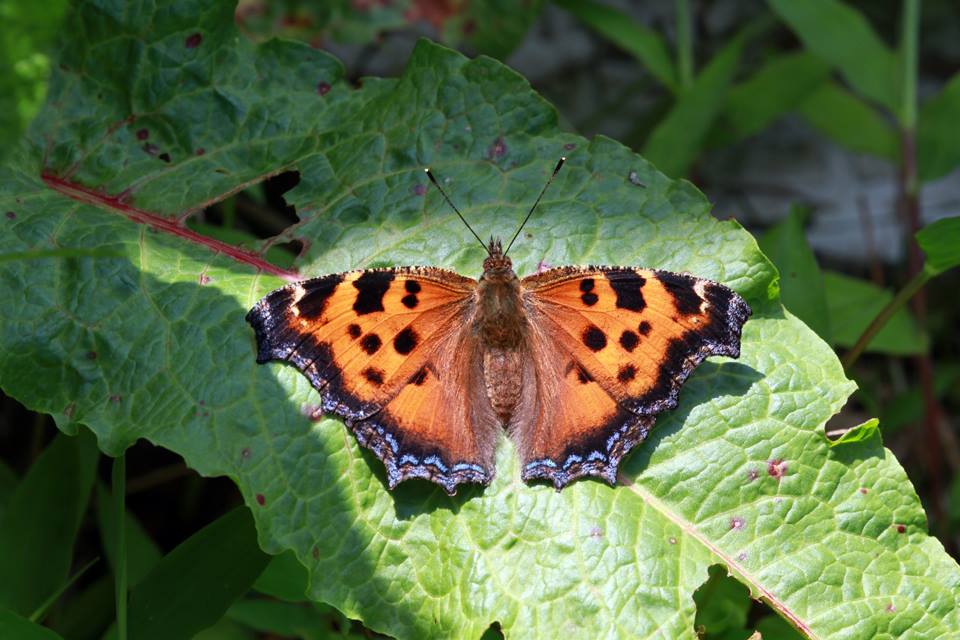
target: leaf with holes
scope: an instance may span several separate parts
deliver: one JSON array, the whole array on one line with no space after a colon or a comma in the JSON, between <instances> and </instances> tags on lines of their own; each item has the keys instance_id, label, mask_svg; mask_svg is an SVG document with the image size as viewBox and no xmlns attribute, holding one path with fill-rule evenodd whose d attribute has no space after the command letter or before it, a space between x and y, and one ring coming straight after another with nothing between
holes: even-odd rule
<instances>
[{"instance_id":1,"label":"leaf with holes","mask_svg":"<svg viewBox=\"0 0 960 640\"><path fill-rule=\"evenodd\" d=\"M34 409L51 413L62 430L92 429L104 451L115 455L140 437L175 451L200 473L234 478L254 516L261 545L272 554L291 549L310 576L308 595L398 637L479 636L496 620L508 637L599 636L694 637L694 592L718 563L810 637L942 637L960 626L956 599L960 570L927 531L924 514L906 475L877 437L830 448L821 429L853 389L827 345L779 305L775 270L737 223L713 220L705 198L687 182L670 180L623 146L600 136L591 142L559 130L556 112L515 73L489 58L471 59L424 41L416 47L401 78L365 80L360 90L345 85L338 61L306 46L279 40L254 46L236 35L229 5L185 1L176 12L103 0L74 9L47 103L0 182L0 254L66 248L105 251L113 256L43 254L0 264L0 381L4 391ZM256 365L254 337L243 316L256 300L288 279L361 267L429 263L477 276L483 253L425 180L422 169L429 164L481 235L512 233L560 154L569 160L512 253L521 276L543 264L598 263L655 266L717 279L736 289L752 306L739 360L711 359L690 376L675 410L660 416L650 438L624 462L618 487L583 480L562 491L521 482L515 452L501 439L494 482L449 497L438 487L414 480L388 492L382 464L359 446L340 420L306 418L319 399L304 377L287 365ZM241 250L186 227L191 212L287 169L299 171L300 183L286 195L300 222L252 249ZM292 274L263 258L266 247L293 240L306 244Z\"/></svg>"}]
</instances>

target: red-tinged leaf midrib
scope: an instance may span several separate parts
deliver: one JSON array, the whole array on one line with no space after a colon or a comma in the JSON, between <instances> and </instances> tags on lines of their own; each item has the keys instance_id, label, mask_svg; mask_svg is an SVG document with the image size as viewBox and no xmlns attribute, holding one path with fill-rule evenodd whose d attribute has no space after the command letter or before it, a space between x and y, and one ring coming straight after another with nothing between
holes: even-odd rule
<instances>
[{"instance_id":1,"label":"red-tinged leaf midrib","mask_svg":"<svg viewBox=\"0 0 960 640\"><path fill-rule=\"evenodd\" d=\"M240 263L248 265L259 271L274 275L289 281L297 281L301 279L296 272L283 269L266 261L263 256L255 252L240 248L200 234L184 226L178 219L165 217L130 205L125 202L123 194L117 196L100 193L51 173L42 173L41 178L50 188L74 200L97 206L122 215L133 222L146 225L224 255Z\"/></svg>"}]
</instances>

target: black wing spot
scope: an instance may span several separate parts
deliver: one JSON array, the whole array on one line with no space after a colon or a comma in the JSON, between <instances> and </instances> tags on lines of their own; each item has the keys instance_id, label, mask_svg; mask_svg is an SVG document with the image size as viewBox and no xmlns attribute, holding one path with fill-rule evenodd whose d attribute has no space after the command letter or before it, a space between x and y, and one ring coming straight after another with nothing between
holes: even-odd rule
<instances>
[{"instance_id":1,"label":"black wing spot","mask_svg":"<svg viewBox=\"0 0 960 640\"><path fill-rule=\"evenodd\" d=\"M361 327L357 324L350 324L347 329L347 331L351 338L355 339L360 336L362 332Z\"/></svg>"},{"instance_id":2,"label":"black wing spot","mask_svg":"<svg viewBox=\"0 0 960 640\"><path fill-rule=\"evenodd\" d=\"M393 342L394 348L399 354L405 355L410 353L417 346L419 338L415 331L408 326L396 335Z\"/></svg>"},{"instance_id":3,"label":"black wing spot","mask_svg":"<svg viewBox=\"0 0 960 640\"><path fill-rule=\"evenodd\" d=\"M628 352L633 352L639 342L639 338L636 332L628 330L624 330L620 337L619 342L622 347Z\"/></svg>"},{"instance_id":4,"label":"black wing spot","mask_svg":"<svg viewBox=\"0 0 960 640\"><path fill-rule=\"evenodd\" d=\"M300 316L309 320L314 320L321 317L325 309L328 300L342 280L342 276L329 276L312 281L305 282L301 284L304 290L304 294L297 303L297 310Z\"/></svg>"},{"instance_id":5,"label":"black wing spot","mask_svg":"<svg viewBox=\"0 0 960 640\"><path fill-rule=\"evenodd\" d=\"M676 309L681 314L686 316L700 313L702 299L695 289L696 279L689 275L665 272L660 272L657 276L668 292L672 295Z\"/></svg>"},{"instance_id":6,"label":"black wing spot","mask_svg":"<svg viewBox=\"0 0 960 640\"><path fill-rule=\"evenodd\" d=\"M401 299L402 304L408 308L412 309L416 308L419 302L418 297L414 294L408 294Z\"/></svg>"},{"instance_id":7,"label":"black wing spot","mask_svg":"<svg viewBox=\"0 0 960 640\"><path fill-rule=\"evenodd\" d=\"M590 349L595 352L602 350L607 345L607 338L603 331L594 325L590 325L584 332L582 336L583 343Z\"/></svg>"},{"instance_id":8,"label":"black wing spot","mask_svg":"<svg viewBox=\"0 0 960 640\"><path fill-rule=\"evenodd\" d=\"M417 386L420 386L424 383L428 376L428 371L426 367L422 367L411 377L409 382Z\"/></svg>"},{"instance_id":9,"label":"black wing spot","mask_svg":"<svg viewBox=\"0 0 960 640\"><path fill-rule=\"evenodd\" d=\"M415 280L405 280L405 289L408 293L415 294L421 292L421 285Z\"/></svg>"},{"instance_id":10,"label":"black wing spot","mask_svg":"<svg viewBox=\"0 0 960 640\"><path fill-rule=\"evenodd\" d=\"M628 272L619 272L612 277L608 277L609 282L616 294L616 307L633 311L642 311L646 305L641 289L645 284L645 279L636 273L627 271Z\"/></svg>"},{"instance_id":11,"label":"black wing spot","mask_svg":"<svg viewBox=\"0 0 960 640\"><path fill-rule=\"evenodd\" d=\"M384 380L384 372L379 369L369 367L363 370L362 374L370 383L378 386L383 384Z\"/></svg>"},{"instance_id":12,"label":"black wing spot","mask_svg":"<svg viewBox=\"0 0 960 640\"><path fill-rule=\"evenodd\" d=\"M579 282L579 288L582 293L581 298L582 302L587 306L593 306L598 300L597 294L593 292L595 285L594 279L590 278L585 278Z\"/></svg>"},{"instance_id":13,"label":"black wing spot","mask_svg":"<svg viewBox=\"0 0 960 640\"><path fill-rule=\"evenodd\" d=\"M590 375L580 364L575 361L571 360L566 367L564 373L565 377L572 372L576 373L577 378L581 384L586 384L592 381L593 379Z\"/></svg>"},{"instance_id":14,"label":"black wing spot","mask_svg":"<svg viewBox=\"0 0 960 640\"><path fill-rule=\"evenodd\" d=\"M578 379L581 384L587 384L593 381L592 376L581 366L577 364L577 375Z\"/></svg>"},{"instance_id":15,"label":"black wing spot","mask_svg":"<svg viewBox=\"0 0 960 640\"><path fill-rule=\"evenodd\" d=\"M619 381L623 383L629 382L629 381L634 379L636 375L636 368L632 365L628 364L620 368L617 376Z\"/></svg>"},{"instance_id":16,"label":"black wing spot","mask_svg":"<svg viewBox=\"0 0 960 640\"><path fill-rule=\"evenodd\" d=\"M395 276L391 271L367 271L352 283L358 292L353 307L354 311L359 315L363 315L384 310L383 303L383 298Z\"/></svg>"},{"instance_id":17,"label":"black wing spot","mask_svg":"<svg viewBox=\"0 0 960 640\"><path fill-rule=\"evenodd\" d=\"M652 330L652 326L649 322L644 320L638 326L638 331L641 335L648 336Z\"/></svg>"},{"instance_id":18,"label":"black wing spot","mask_svg":"<svg viewBox=\"0 0 960 640\"><path fill-rule=\"evenodd\" d=\"M360 342L361 347L367 354L371 355L377 352L382 345L382 341L378 335L374 333L369 333L362 338Z\"/></svg>"}]
</instances>

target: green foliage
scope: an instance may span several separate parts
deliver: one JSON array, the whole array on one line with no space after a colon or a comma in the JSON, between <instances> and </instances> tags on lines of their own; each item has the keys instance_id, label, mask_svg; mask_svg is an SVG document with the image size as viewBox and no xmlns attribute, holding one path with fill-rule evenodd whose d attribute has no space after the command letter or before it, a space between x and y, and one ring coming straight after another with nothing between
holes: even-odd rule
<instances>
[{"instance_id":1,"label":"green foliage","mask_svg":"<svg viewBox=\"0 0 960 640\"><path fill-rule=\"evenodd\" d=\"M960 165L960 141L955 124L960 110L960 75L954 77L939 93L921 106L919 117L915 117L916 85L916 34L905 25L900 51L894 52L879 38L863 15L849 5L837 0L811 0L807 2L793 2L789 0L768 0L768 4L799 37L807 50L840 72L854 91L849 91L833 83L826 83L799 105L799 111L814 127L845 148L900 162L898 135L890 119L877 112L876 106L883 106L889 115L898 117L902 128L916 134L918 176L921 181L930 181L944 176ZM920 3L903 3L904 17Z\"/></svg>"},{"instance_id":2,"label":"green foliage","mask_svg":"<svg viewBox=\"0 0 960 640\"><path fill-rule=\"evenodd\" d=\"M300 602L307 599L305 595L309 585L309 577L304 566L298 562L294 553L289 551L272 557L270 562L258 578L253 588L263 594L269 595L288 602Z\"/></svg>"},{"instance_id":3,"label":"green foliage","mask_svg":"<svg viewBox=\"0 0 960 640\"><path fill-rule=\"evenodd\" d=\"M843 433L843 435L835 440L831 441L831 446L835 446L868 440L878 436L879 432L879 419L873 418L850 429Z\"/></svg>"},{"instance_id":4,"label":"green foliage","mask_svg":"<svg viewBox=\"0 0 960 640\"><path fill-rule=\"evenodd\" d=\"M807 211L795 206L785 219L769 229L759 240L759 245L765 255L771 259L780 273L781 302L827 342L831 344L830 318L821 270L813 253L806 241L804 227Z\"/></svg>"},{"instance_id":5,"label":"green foliage","mask_svg":"<svg viewBox=\"0 0 960 640\"><path fill-rule=\"evenodd\" d=\"M767 4L790 26L803 43L806 49L837 68L851 85L863 95L895 112L900 107L900 90L896 82L898 77L896 56L876 34L866 19L856 10L837 0L807 0L800 2L789 0L768 0Z\"/></svg>"},{"instance_id":6,"label":"green foliage","mask_svg":"<svg viewBox=\"0 0 960 640\"><path fill-rule=\"evenodd\" d=\"M722 637L736 633L745 639L751 632L746 628L748 611L750 607L749 590L742 584L728 575L723 567L715 565L708 568L709 578L701 587L694 592L693 598L697 606L697 614L695 620L695 629L709 638Z\"/></svg>"},{"instance_id":7,"label":"green foliage","mask_svg":"<svg viewBox=\"0 0 960 640\"><path fill-rule=\"evenodd\" d=\"M784 114L795 109L822 85L829 75L829 67L818 58L806 52L795 52L769 58L752 76L730 88L711 141L715 145L730 143L758 133Z\"/></svg>"},{"instance_id":8,"label":"green foliage","mask_svg":"<svg viewBox=\"0 0 960 640\"><path fill-rule=\"evenodd\" d=\"M825 271L823 275L829 315L835 344L842 347L852 347L878 313L893 300L894 294L866 280L831 271ZM866 352L906 355L922 353L928 348L928 338L916 324L906 308L900 308L869 344Z\"/></svg>"},{"instance_id":9,"label":"green foliage","mask_svg":"<svg viewBox=\"0 0 960 640\"><path fill-rule=\"evenodd\" d=\"M341 627L344 631L335 635L331 632L329 621L330 616L337 613L328 606L315 604L310 605L251 598L236 602L227 613L228 617L242 623L247 627L260 631L284 637L293 637L305 640L326 640L332 637L352 638L357 640L366 639L366 635L349 631L349 621L340 616Z\"/></svg>"},{"instance_id":10,"label":"green foliage","mask_svg":"<svg viewBox=\"0 0 960 640\"><path fill-rule=\"evenodd\" d=\"M895 397L883 408L880 421L883 425L883 431L888 434L904 427L913 422L923 414L923 405L922 390L919 385L914 382L906 390ZM933 391L936 398L941 399L960 382L960 364L948 361L939 361L935 371Z\"/></svg>"},{"instance_id":11,"label":"green foliage","mask_svg":"<svg viewBox=\"0 0 960 640\"><path fill-rule=\"evenodd\" d=\"M128 512L125 516L126 536L126 563L129 586L135 586L160 561L162 554L137 520ZM111 507L113 498L105 487L97 485L97 506L98 526L102 539L102 546L112 568L117 566L115 513Z\"/></svg>"},{"instance_id":12,"label":"green foliage","mask_svg":"<svg viewBox=\"0 0 960 640\"><path fill-rule=\"evenodd\" d=\"M15 489L18 482L16 474L8 465L0 460L0 521L2 521L3 514L10 497Z\"/></svg>"},{"instance_id":13,"label":"green foliage","mask_svg":"<svg viewBox=\"0 0 960 640\"><path fill-rule=\"evenodd\" d=\"M780 273L781 298L785 306L816 331L821 338L836 346L851 348L881 310L893 300L893 294L865 280L836 272L821 270L804 234L805 211L795 207L785 219L768 230L759 240L760 247L777 267ZM904 355L923 353L927 348L928 339L917 325L907 309L901 307L867 347L868 352Z\"/></svg>"},{"instance_id":14,"label":"green foliage","mask_svg":"<svg viewBox=\"0 0 960 640\"><path fill-rule=\"evenodd\" d=\"M356 91L344 85L339 62L304 45L275 40L256 46L236 37L228 5L184 2L177 13L156 12L150 3L123 11L104 1L104 12L75 12L49 98L14 166L0 173L1 218L0 252L105 249L115 257L63 256L0 262L0 341L0 378L5 392L54 417L64 432L94 431L101 448L114 455L141 437L177 452L201 474L231 476L254 515L255 533L245 509L228 515L157 563L135 587L130 602L130 626L170 637L208 625L253 582L266 560L255 545L282 556L256 585L269 593L308 594L377 629L402 637L481 636L495 619L510 638L574 635L586 628L601 636L693 637L697 609L692 595L718 563L798 627L817 637L940 636L958 627L959 568L926 533L925 515L903 471L875 434L834 448L821 437L822 426L853 390L831 349L776 299L776 271L738 224L712 219L706 199L687 182L669 180L645 160L605 137L590 141L559 131L556 114L519 76L489 58L470 59L421 41L399 80L369 79ZM410 482L389 493L380 466L336 420L308 420L317 393L291 367L255 365L253 338L242 317L258 297L282 283L259 258L226 250L174 223L185 215L286 168L300 171L301 183L286 196L301 220L276 240L304 239L310 246L294 264L303 276L368 266L425 262L476 274L483 254L423 179L422 166L431 165L481 235L511 232L561 153L570 159L513 256L520 274L531 273L540 262L634 264L691 272L734 286L753 306L738 362L718 358L701 366L684 387L678 409L660 417L651 438L625 462L619 486L580 481L562 492L522 483L510 442L501 441L494 483L450 497L427 483ZM715 117L687 119L683 101L700 94L721 108L740 50L736 42L702 70L663 126L700 143ZM230 615L276 626L279 607L241 602ZM678 174L689 164L690 151L666 152L663 133L649 143Z\"/></svg>"},{"instance_id":15,"label":"green foliage","mask_svg":"<svg viewBox=\"0 0 960 640\"><path fill-rule=\"evenodd\" d=\"M24 616L31 616L66 582L71 563L73 544L90 496L96 463L98 456L94 439L85 433L83 437L72 438L61 435L36 461L14 490L0 520L0 600L0 606ZM50 508L37 509L39 504Z\"/></svg>"},{"instance_id":16,"label":"green foliage","mask_svg":"<svg viewBox=\"0 0 960 640\"><path fill-rule=\"evenodd\" d=\"M7 638L15 638L18 640L61 640L61 637L53 631L28 620L8 609L0 608L0 637Z\"/></svg>"},{"instance_id":17,"label":"green foliage","mask_svg":"<svg viewBox=\"0 0 960 640\"><path fill-rule=\"evenodd\" d=\"M852 151L867 153L893 161L897 159L899 144L896 133L878 111L862 101L854 94L835 83L829 82L823 84L804 100L798 107L798 112L813 126L836 143Z\"/></svg>"},{"instance_id":18,"label":"green foliage","mask_svg":"<svg viewBox=\"0 0 960 640\"><path fill-rule=\"evenodd\" d=\"M130 638L142 639L186 638L216 622L233 602L247 591L267 564L269 557L260 550L250 512L244 507L238 507L192 536L159 561L130 593Z\"/></svg>"},{"instance_id":19,"label":"green foliage","mask_svg":"<svg viewBox=\"0 0 960 640\"><path fill-rule=\"evenodd\" d=\"M499 58L505 58L519 45L542 10L546 0L527 0L523 2L512 0L487 0L483 2L464 2L459 5L460 11L444 23L442 34L446 42L454 44L462 42L473 51Z\"/></svg>"},{"instance_id":20,"label":"green foliage","mask_svg":"<svg viewBox=\"0 0 960 640\"><path fill-rule=\"evenodd\" d=\"M237 13L237 20L245 34L265 40L280 34L314 43L332 41L341 43L366 44L380 40L387 33L416 28L428 23L444 41L453 45L464 45L477 52L497 57L505 57L518 45L542 10L544 0L517 2L510 0L487 0L483 2L419 2L415 0L392 0L388 2L358 2L351 0L328 0L324 2L312 2L304 0L280 0L266 3L247 0L241 0Z\"/></svg>"},{"instance_id":21,"label":"green foliage","mask_svg":"<svg viewBox=\"0 0 960 640\"><path fill-rule=\"evenodd\" d=\"M948 270L960 265L960 216L955 216L938 220L926 226L916 234L917 242L925 254L924 271L928 277L934 277Z\"/></svg>"},{"instance_id":22,"label":"green foliage","mask_svg":"<svg viewBox=\"0 0 960 640\"><path fill-rule=\"evenodd\" d=\"M17 139L25 126L35 114L43 101L50 64L48 52L60 27L60 21L66 7L66 2L59 0L36 2L28 0L0 0L0 96L0 150L0 163L6 158L12 146L9 142Z\"/></svg>"},{"instance_id":23,"label":"green foliage","mask_svg":"<svg viewBox=\"0 0 960 640\"><path fill-rule=\"evenodd\" d=\"M697 76L689 87L684 90L663 120L657 124L644 146L643 154L667 175L678 177L684 175L698 155L709 130L724 104L724 97L735 74L745 39L742 35L725 46Z\"/></svg>"},{"instance_id":24,"label":"green foliage","mask_svg":"<svg viewBox=\"0 0 960 640\"><path fill-rule=\"evenodd\" d=\"M677 91L678 87L677 75L665 42L658 33L634 21L622 12L618 10L597 2L578 0L555 0L555 3L574 15L585 24L599 33L605 38L633 56L658 80L673 91Z\"/></svg>"},{"instance_id":25,"label":"green foliage","mask_svg":"<svg viewBox=\"0 0 960 640\"><path fill-rule=\"evenodd\" d=\"M957 125L957 119L960 112L960 73L956 73L939 94L927 101L920 110L917 134L919 178L925 182L942 177L960 166L960 129Z\"/></svg>"}]
</instances>

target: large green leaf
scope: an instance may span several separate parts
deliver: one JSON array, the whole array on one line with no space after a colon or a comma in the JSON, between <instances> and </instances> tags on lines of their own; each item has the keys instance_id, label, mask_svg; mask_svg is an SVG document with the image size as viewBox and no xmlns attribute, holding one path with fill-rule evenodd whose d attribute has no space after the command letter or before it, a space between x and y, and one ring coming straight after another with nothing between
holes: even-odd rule
<instances>
[{"instance_id":1,"label":"large green leaf","mask_svg":"<svg viewBox=\"0 0 960 640\"><path fill-rule=\"evenodd\" d=\"M787 23L808 50L838 69L849 83L863 95L896 112L899 107L898 67L896 55L878 36L864 16L846 3L839 0L767 0L767 4Z\"/></svg>"},{"instance_id":2,"label":"large green leaf","mask_svg":"<svg viewBox=\"0 0 960 640\"><path fill-rule=\"evenodd\" d=\"M558 131L556 113L516 74L487 57L471 60L427 42L419 43L399 80L366 79L361 90L344 87L337 62L306 46L277 40L256 47L236 37L227 9L198 2L169 12L119 2L83 5L73 17L63 65L52 78L50 98L14 168L2 174L0 253L59 247L107 249L122 257L43 258L0 265L0 384L29 407L50 412L65 431L85 425L112 454L142 437L177 452L200 473L233 477L253 512L264 550L292 550L310 574L309 593L373 628L402 637L478 637L496 620L509 637L599 636L694 637L695 592L712 564L724 565L749 588L813 637L945 636L959 625L956 597L960 570L927 531L923 510L902 469L876 438L830 449L820 430L853 389L828 345L778 304L775 270L737 223L713 220L705 198L687 182L670 180L623 146L602 137L590 141ZM177 223L185 214L284 168L296 168L302 180L288 196L301 220L274 241L299 238L310 244L296 264L302 275L378 265L428 262L476 275L483 253L423 178L428 163L480 234L511 234L561 153L569 160L512 254L520 274L532 273L541 262L638 264L691 272L723 281L746 297L755 313L745 327L740 361L716 359L701 366L685 385L678 408L660 418L649 440L625 462L617 488L587 480L562 491L521 483L515 451L502 439L493 484L448 497L438 487L414 480L388 492L381 463L363 451L339 420L306 418L318 398L303 376L283 364L255 365L253 335L242 318L256 299L284 281L261 259L192 233Z\"/></svg>"}]
</instances>

